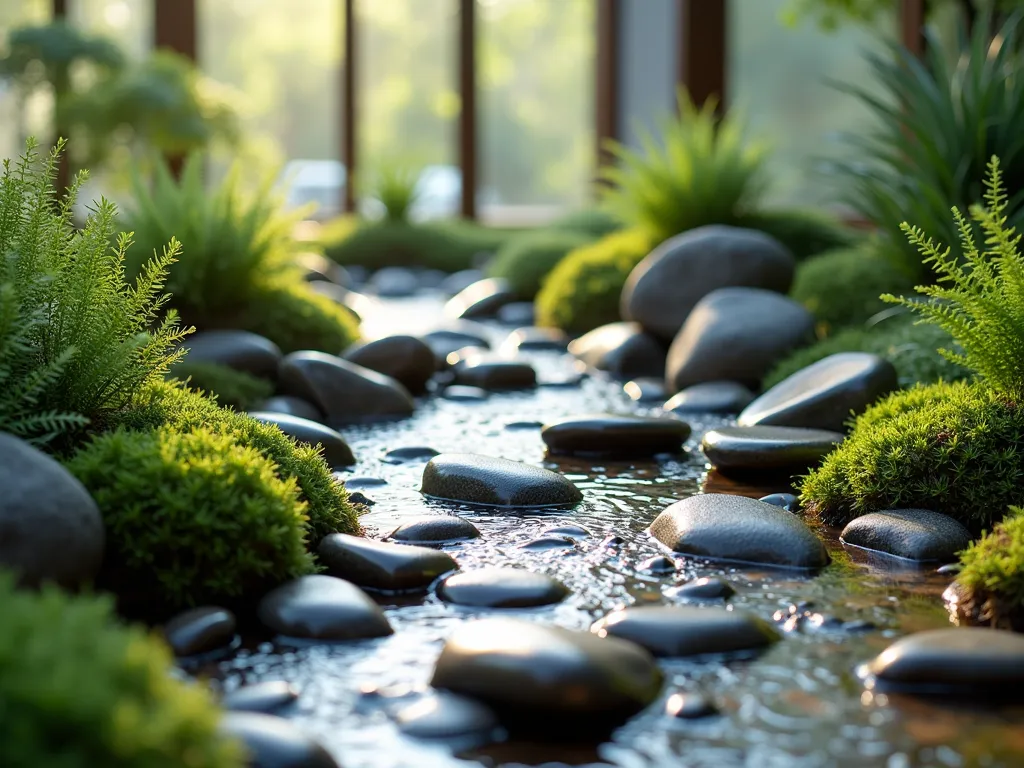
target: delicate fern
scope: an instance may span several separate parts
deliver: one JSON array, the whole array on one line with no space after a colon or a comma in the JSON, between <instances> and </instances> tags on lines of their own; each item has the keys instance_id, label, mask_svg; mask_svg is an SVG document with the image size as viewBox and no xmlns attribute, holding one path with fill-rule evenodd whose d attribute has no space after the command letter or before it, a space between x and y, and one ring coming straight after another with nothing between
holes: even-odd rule
<instances>
[{"instance_id":1,"label":"delicate fern","mask_svg":"<svg viewBox=\"0 0 1024 768\"><path fill-rule=\"evenodd\" d=\"M938 276L938 284L916 287L930 301L885 295L884 300L910 307L924 319L947 330L964 351L939 350L950 360L973 370L992 388L1006 393L1024 393L1024 263L1019 248L1021 237L1007 222L1008 199L1003 184L998 158L992 156L986 180L985 205L973 205L970 214L984 235L984 251L978 246L970 221L956 208L952 209L960 237L962 254L953 254L951 247L938 244L918 227L903 223L902 228L907 237Z\"/></svg>"}]
</instances>

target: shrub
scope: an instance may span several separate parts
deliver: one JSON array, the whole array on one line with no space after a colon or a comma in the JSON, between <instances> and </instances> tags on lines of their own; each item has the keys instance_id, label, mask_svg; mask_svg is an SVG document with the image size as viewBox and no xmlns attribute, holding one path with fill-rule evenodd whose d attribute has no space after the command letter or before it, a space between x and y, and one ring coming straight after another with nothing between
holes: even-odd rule
<instances>
[{"instance_id":1,"label":"shrub","mask_svg":"<svg viewBox=\"0 0 1024 768\"><path fill-rule=\"evenodd\" d=\"M385 219L392 221L407 221L410 213L419 196L418 181L420 175L410 169L394 165L380 169L370 191L383 208Z\"/></svg>"},{"instance_id":2,"label":"shrub","mask_svg":"<svg viewBox=\"0 0 1024 768\"><path fill-rule=\"evenodd\" d=\"M587 208L567 213L549 224L545 229L561 232L571 231L580 233L588 236L592 239L597 239L617 231L623 228L623 224L620 219L602 208Z\"/></svg>"},{"instance_id":3,"label":"shrub","mask_svg":"<svg viewBox=\"0 0 1024 768\"><path fill-rule=\"evenodd\" d=\"M313 571L312 559L305 547L306 502L301 501L294 477L285 480L275 475L275 466L256 449L236 444L232 435L201 428L183 433L164 427L146 432L115 431L99 437L84 446L65 463L95 499L103 517L108 546L106 578L118 591L176 608L257 595L280 582Z\"/></svg>"},{"instance_id":4,"label":"shrub","mask_svg":"<svg viewBox=\"0 0 1024 768\"><path fill-rule=\"evenodd\" d=\"M189 388L204 391L215 396L219 404L241 410L249 410L259 402L271 396L275 386L266 380L221 364L205 362L193 362L186 359L173 367L170 375L186 383Z\"/></svg>"},{"instance_id":5,"label":"shrub","mask_svg":"<svg viewBox=\"0 0 1024 768\"><path fill-rule=\"evenodd\" d=\"M975 622L1017 631L1024 631L1024 509L1012 507L1008 516L961 554L962 569L957 578L959 596L958 611Z\"/></svg>"},{"instance_id":6,"label":"shrub","mask_svg":"<svg viewBox=\"0 0 1024 768\"><path fill-rule=\"evenodd\" d=\"M590 238L585 234L570 230L541 229L512 238L501 247L488 267L489 276L507 279L521 300L532 300L540 289L543 282L550 272L569 252L590 242Z\"/></svg>"},{"instance_id":7,"label":"shrub","mask_svg":"<svg viewBox=\"0 0 1024 768\"><path fill-rule=\"evenodd\" d=\"M557 327L573 333L583 333L605 324L620 321L619 305L621 292L629 274L656 244L654 239L643 230L634 228L609 235L600 240L572 251L552 270L536 298L537 325Z\"/></svg>"},{"instance_id":8,"label":"shrub","mask_svg":"<svg viewBox=\"0 0 1024 768\"><path fill-rule=\"evenodd\" d=\"M775 238L785 245L798 262L834 250L850 248L858 244L863 237L831 215L818 211L802 209L757 211L747 214L738 222L740 226L761 231Z\"/></svg>"},{"instance_id":9,"label":"shrub","mask_svg":"<svg viewBox=\"0 0 1024 768\"><path fill-rule=\"evenodd\" d=\"M134 285L125 281L123 261L131 242L129 235L118 236L113 249L115 206L101 200L78 232L71 225L71 211L86 174L80 174L56 206L53 182L63 141L39 168L35 142L29 141L26 152L15 165L5 160L0 185L0 338L0 429L41 445L62 437L67 442L80 434L83 427L101 428L131 404L136 392L148 382L161 377L181 353L174 349L185 335L172 311L156 321L167 298L161 292L167 269L179 248L173 238L159 256L140 264Z\"/></svg>"},{"instance_id":10,"label":"shrub","mask_svg":"<svg viewBox=\"0 0 1024 768\"><path fill-rule=\"evenodd\" d=\"M165 646L139 628L120 626L108 598L70 597L47 585L39 592L17 591L9 574L0 575L0 737L0 763L7 768L94 768L241 768L244 764L241 746L225 739L218 731L219 714L209 693L198 685L187 684L172 677L172 661Z\"/></svg>"},{"instance_id":11,"label":"shrub","mask_svg":"<svg viewBox=\"0 0 1024 768\"><path fill-rule=\"evenodd\" d=\"M252 302L238 318L238 325L247 330L270 339L285 353L303 350L316 350L338 355L359 338L359 324L353 312L327 296L314 292L305 282L279 281L261 283L254 288Z\"/></svg>"},{"instance_id":12,"label":"shrub","mask_svg":"<svg viewBox=\"0 0 1024 768\"><path fill-rule=\"evenodd\" d=\"M204 427L219 434L229 435L241 446L254 449L272 462L279 477L286 481L295 480L307 506L310 546L315 547L324 536L335 532L356 533L360 531L357 511L349 501L347 492L341 483L335 481L328 466L315 448L297 443L274 425L265 424L243 414L219 407L214 399L184 388L178 383L162 381L151 385L141 395L138 408L122 416L121 423L126 429L151 430L164 425L184 432Z\"/></svg>"}]
</instances>

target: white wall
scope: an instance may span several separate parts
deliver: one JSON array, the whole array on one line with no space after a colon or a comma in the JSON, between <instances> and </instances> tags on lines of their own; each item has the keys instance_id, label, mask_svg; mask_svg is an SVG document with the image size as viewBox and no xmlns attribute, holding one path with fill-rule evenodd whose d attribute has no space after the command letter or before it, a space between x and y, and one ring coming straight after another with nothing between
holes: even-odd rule
<instances>
[{"instance_id":1,"label":"white wall","mask_svg":"<svg viewBox=\"0 0 1024 768\"><path fill-rule=\"evenodd\" d=\"M627 144L635 147L637 139L635 126L638 122L650 128L657 117L673 109L675 97L676 52L678 23L677 4L676 0L619 0L620 13L618 35L619 50L618 137Z\"/></svg>"}]
</instances>

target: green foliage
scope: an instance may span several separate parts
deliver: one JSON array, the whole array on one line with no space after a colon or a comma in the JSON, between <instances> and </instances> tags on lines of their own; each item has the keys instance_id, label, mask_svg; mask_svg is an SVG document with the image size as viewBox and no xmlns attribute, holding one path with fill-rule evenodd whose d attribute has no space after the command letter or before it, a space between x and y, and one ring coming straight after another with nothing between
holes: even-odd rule
<instances>
[{"instance_id":1,"label":"green foliage","mask_svg":"<svg viewBox=\"0 0 1024 768\"><path fill-rule=\"evenodd\" d=\"M929 36L927 61L922 62L910 52L894 45L890 56L872 55L869 60L879 82L887 91L880 99L858 85L845 88L860 98L878 117L879 128L868 135L848 137L858 159L838 164L838 170L847 177L848 202L865 218L877 224L895 258L927 280L933 276L923 272L916 249L904 239L900 225L910 220L942 242L952 244L957 257L958 225L948 217L951 204L963 209L981 198L986 163L993 154L1000 158L1010 195L1005 213L1011 226L1018 226L1024 218L1024 149L1018 126L1024 123L1024 78L1020 77L1023 56L1018 45L1018 26L1016 16L1004 24L993 42L986 25L980 22L969 40L961 27L957 56L950 58L936 36Z\"/></svg>"},{"instance_id":2,"label":"green foliage","mask_svg":"<svg viewBox=\"0 0 1024 768\"><path fill-rule=\"evenodd\" d=\"M985 196L988 208L973 206L972 217L980 226L989 250L979 251L971 226L961 212L954 209L962 246L962 260L952 255L951 249L937 244L919 228L903 225L909 240L919 248L925 263L932 266L939 277L939 285L919 286L918 290L932 301L924 302L886 295L888 301L905 305L927 320L946 330L958 343L962 351L942 351L950 360L973 370L990 386L1000 391L1013 393L1024 392L1024 371L1021 366L1024 355L1024 262L1018 247L1022 236L1007 227L1007 203L997 158L992 158Z\"/></svg>"},{"instance_id":3,"label":"green foliage","mask_svg":"<svg viewBox=\"0 0 1024 768\"><path fill-rule=\"evenodd\" d=\"M605 189L604 203L609 210L628 225L646 228L660 242L682 232L707 224L736 224L742 215L756 208L765 189L764 162L766 155L763 147L746 141L741 120L732 109L720 118L715 115L716 104L710 100L698 109L685 92L679 92L679 115L659 120L660 140L645 131L640 134L641 150L637 151L615 142L609 146L619 162L604 169L603 176L611 185Z\"/></svg>"},{"instance_id":4,"label":"green foliage","mask_svg":"<svg viewBox=\"0 0 1024 768\"><path fill-rule=\"evenodd\" d=\"M562 232L567 231L583 233L593 239L597 239L613 233L623 228L623 224L616 216L601 208L586 208L567 213L549 224L544 229Z\"/></svg>"},{"instance_id":5,"label":"green foliage","mask_svg":"<svg viewBox=\"0 0 1024 768\"><path fill-rule=\"evenodd\" d=\"M963 568L956 578L962 593L961 598L962 610L976 621L1002 628L1024 631L1024 511L1019 507L1012 507L1007 517L963 552L960 557Z\"/></svg>"},{"instance_id":6,"label":"green foliage","mask_svg":"<svg viewBox=\"0 0 1024 768\"><path fill-rule=\"evenodd\" d=\"M739 226L764 232L778 240L789 249L798 262L834 250L855 247L862 238L831 214L808 209L752 211L741 219Z\"/></svg>"},{"instance_id":7,"label":"green foliage","mask_svg":"<svg viewBox=\"0 0 1024 768\"><path fill-rule=\"evenodd\" d=\"M186 359L172 367L169 375L182 381L190 388L206 392L215 396L220 405L241 410L249 410L259 402L271 396L274 390L273 384L266 380L221 364L206 362L194 362Z\"/></svg>"},{"instance_id":8,"label":"green foliage","mask_svg":"<svg viewBox=\"0 0 1024 768\"><path fill-rule=\"evenodd\" d=\"M153 430L165 425L183 432L203 428L231 437L239 446L255 449L275 465L278 476L287 482L295 481L308 507L310 547L315 547L323 537L331 533L359 533L358 512L349 501L345 487L333 478L331 471L316 448L296 443L276 426L262 423L244 414L219 407L214 399L182 387L179 383L161 381L150 385L141 395L139 407L123 415L121 423L125 428L137 430Z\"/></svg>"},{"instance_id":9,"label":"green foliage","mask_svg":"<svg viewBox=\"0 0 1024 768\"><path fill-rule=\"evenodd\" d=\"M179 248L174 240L157 256L141 265L135 284L126 283L123 265L131 235L119 235L113 248L115 207L101 200L79 232L71 225L71 210L84 175L80 175L59 202L52 186L62 141L41 166L32 141L17 164L5 160L0 185L0 338L0 429L42 445L62 435L71 437L87 424L98 429L131 403L137 391L148 382L163 375L180 354L175 348L188 332L180 329L173 311L156 321L167 298L161 292L166 272Z\"/></svg>"},{"instance_id":10,"label":"green foliage","mask_svg":"<svg viewBox=\"0 0 1024 768\"><path fill-rule=\"evenodd\" d=\"M275 282L263 281L252 291L250 304L236 319L236 326L273 340L286 353L303 350L317 350L337 355L359 338L358 320L350 310L329 298L310 289L305 282L282 280Z\"/></svg>"},{"instance_id":11,"label":"green foliage","mask_svg":"<svg viewBox=\"0 0 1024 768\"><path fill-rule=\"evenodd\" d=\"M253 596L288 579L313 571L313 562L305 547L306 503L301 500L295 480L278 478L275 466L255 448L238 445L230 435L203 428L183 433L164 427L153 431L135 432L120 430L102 435L83 447L65 463L95 499L102 515L107 536L107 581L115 591L173 608L221 602L246 595Z\"/></svg>"},{"instance_id":12,"label":"green foliage","mask_svg":"<svg viewBox=\"0 0 1024 768\"><path fill-rule=\"evenodd\" d=\"M512 238L500 248L488 266L488 276L507 279L520 299L528 301L534 298L548 274L569 252L590 242L590 237L578 231L570 230L540 229Z\"/></svg>"},{"instance_id":13,"label":"green foliage","mask_svg":"<svg viewBox=\"0 0 1024 768\"><path fill-rule=\"evenodd\" d=\"M895 393L858 417L848 438L801 482L801 497L805 508L829 525L842 526L857 516L876 510L898 508L924 508L951 515L976 533L1000 520L1006 507L1024 502L1024 468L1019 449L1024 437L1024 410L1019 402L991 390L978 381L935 384Z\"/></svg>"},{"instance_id":14,"label":"green foliage","mask_svg":"<svg viewBox=\"0 0 1024 768\"><path fill-rule=\"evenodd\" d=\"M385 219L389 221L407 221L411 209L419 197L417 185L419 174L409 169L397 166L386 166L379 170L375 182L372 186L370 192L383 206Z\"/></svg>"},{"instance_id":15,"label":"green foliage","mask_svg":"<svg viewBox=\"0 0 1024 768\"><path fill-rule=\"evenodd\" d=\"M647 256L656 243L655 239L642 229L634 228L609 235L593 243L574 250L558 263L548 276L536 299L537 325L560 328L572 333L583 333L605 324L620 320L619 302L622 289L630 272Z\"/></svg>"},{"instance_id":16,"label":"green foliage","mask_svg":"<svg viewBox=\"0 0 1024 768\"><path fill-rule=\"evenodd\" d=\"M0 738L0 764L9 768L241 768L244 764L241 747L218 733L219 713L208 691L198 685L185 683L172 677L172 661L165 645L139 628L120 625L107 598L67 596L55 587L45 586L38 592L16 590L11 575L0 573Z\"/></svg>"}]
</instances>

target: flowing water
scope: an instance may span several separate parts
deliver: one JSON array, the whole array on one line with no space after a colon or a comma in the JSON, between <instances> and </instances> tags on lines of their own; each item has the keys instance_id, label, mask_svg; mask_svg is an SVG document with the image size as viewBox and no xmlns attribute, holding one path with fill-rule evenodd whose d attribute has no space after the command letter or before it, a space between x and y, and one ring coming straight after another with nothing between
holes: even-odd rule
<instances>
[{"instance_id":1,"label":"flowing water","mask_svg":"<svg viewBox=\"0 0 1024 768\"><path fill-rule=\"evenodd\" d=\"M646 413L614 382L594 375L577 387L543 386L529 393L497 394L480 403L426 398L408 421L345 430L359 463L347 476L383 478L388 484L363 489L376 503L363 521L370 536L383 536L405 519L432 513L455 513L474 521L483 537L448 547L463 569L487 565L509 565L551 573L573 592L561 605L536 609L472 610L442 603L436 596L379 598L396 632L389 638L352 644L289 646L266 643L244 648L211 670L225 689L262 680L290 680L302 694L288 716L322 741L344 768L436 768L472 765L607 765L635 768L662 766L724 768L743 766L798 768L817 766L1024 766L1024 708L1000 709L976 702L888 696L866 693L854 670L902 634L950 625L940 597L949 577L844 550L833 531L823 531L835 563L819 575L730 567L677 556L678 573L665 577L638 573L642 560L664 552L645 530L665 506L702 490L759 495L784 488L740 488L708 473L698 446L703 431L721 420L695 420L685 456L654 462L587 463L546 459L538 428L506 429L508 422L539 421L588 412ZM580 629L621 605L669 603L664 590L693 578L711 575L724 575L739 591L730 604L778 623L785 639L752 660L663 661L666 678L662 699L614 733L608 742L587 747L508 743L461 752L453 745L414 740L399 733L388 713L428 691L433 665L446 637L461 622L497 614ZM471 452L519 460L563 472L583 490L584 501L571 511L505 513L423 498L418 491L423 462L395 465L380 461L387 450L404 446L428 446L440 452ZM365 325L371 333L423 332L440 319L440 301L419 299L383 303ZM664 702L672 693L693 691L707 693L721 709L721 715L687 722L664 715ZM572 550L529 551L520 547L548 529L569 523L590 531ZM529 354L543 380L564 377L574 365L566 354ZM495 340L508 331L494 327Z\"/></svg>"}]
</instances>

